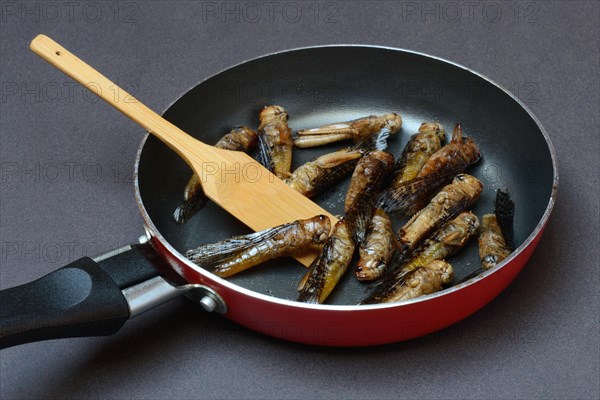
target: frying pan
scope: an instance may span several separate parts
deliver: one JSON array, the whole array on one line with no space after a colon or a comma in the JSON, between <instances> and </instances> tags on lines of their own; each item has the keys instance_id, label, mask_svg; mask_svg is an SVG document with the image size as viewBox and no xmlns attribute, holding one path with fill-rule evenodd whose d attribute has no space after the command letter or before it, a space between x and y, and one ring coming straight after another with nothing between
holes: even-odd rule
<instances>
[{"instance_id":1,"label":"frying pan","mask_svg":"<svg viewBox=\"0 0 600 400\"><path fill-rule=\"evenodd\" d=\"M439 121L448 132L460 120L466 134L477 142L484 156L480 162L468 170L485 184L484 192L473 208L476 215L492 212L495 189L508 188L516 205L514 236L516 250L495 268L440 292L399 303L374 305L356 305L365 295L365 287L348 272L323 306L296 302L297 285L307 269L292 259L276 259L225 280L193 264L181 254L189 248L251 231L211 202L183 226L174 222L172 216L191 172L188 166L159 140L147 135L142 141L135 164L135 197L143 217L146 234L139 244L129 245L93 259L83 258L36 281L0 292L0 347L53 338L115 334L127 319L183 293L209 311L219 312L235 322L262 333L290 341L331 346L366 346L401 341L436 331L467 317L493 299L516 277L536 247L553 208L558 184L556 154L545 130L525 105L503 88L470 69L442 59L407 50L370 46L337 45L296 49L272 54L236 65L198 84L173 103L162 116L205 143L214 143L235 125L257 126L258 111L266 104L283 105L290 114L290 126L294 130L376 114L398 112L404 120L401 132L389 139L389 150L398 156L409 138L423 121ZM479 266L475 239L451 260L458 282ZM313 199L330 212L341 215L348 179ZM294 168L320 154L340 148L340 144L323 148L294 150ZM403 220L395 219L397 229Z\"/></svg>"}]
</instances>

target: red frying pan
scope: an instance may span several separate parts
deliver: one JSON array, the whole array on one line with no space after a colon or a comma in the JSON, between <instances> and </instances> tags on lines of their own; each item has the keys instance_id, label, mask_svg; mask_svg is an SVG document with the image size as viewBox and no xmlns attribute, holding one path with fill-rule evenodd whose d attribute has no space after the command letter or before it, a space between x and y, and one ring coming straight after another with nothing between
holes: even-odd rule
<instances>
[{"instance_id":1,"label":"red frying pan","mask_svg":"<svg viewBox=\"0 0 600 400\"><path fill-rule=\"evenodd\" d=\"M531 255L544 230L555 201L558 181L556 155L543 126L517 98L493 82L464 66L413 51L379 47L346 45L304 48L267 55L227 69L192 88L169 107L163 117L205 143L214 143L234 125L257 126L257 112L266 104L280 104L288 110L292 130L394 111L402 115L403 129L389 140L389 150L398 156L406 142L423 121L436 120L448 130L460 120L466 135L477 141L484 158L468 172L482 180L486 188L472 211L479 216L492 211L495 189L508 187L516 205L514 236L516 250L499 265L481 275L437 293L394 304L356 305L365 295L365 286L348 273L323 306L296 302L297 285L307 269L292 259L277 259L226 280L216 276L188 261L181 253L196 245L250 232L248 228L211 202L183 226L171 218L192 171L180 158L155 137L145 136L139 149L135 170L135 192L147 234L140 244L130 245L93 259L83 258L31 283L0 292L0 347L59 337L94 336L116 333L127 319L183 293L210 311L220 312L229 319L264 334L296 342L335 346L365 346L406 340L444 328L468 316L497 296L518 274ZM458 282L479 266L476 244L474 240L451 260ZM342 213L347 181L313 199L331 213ZM335 147L294 150L295 167Z\"/></svg>"}]
</instances>

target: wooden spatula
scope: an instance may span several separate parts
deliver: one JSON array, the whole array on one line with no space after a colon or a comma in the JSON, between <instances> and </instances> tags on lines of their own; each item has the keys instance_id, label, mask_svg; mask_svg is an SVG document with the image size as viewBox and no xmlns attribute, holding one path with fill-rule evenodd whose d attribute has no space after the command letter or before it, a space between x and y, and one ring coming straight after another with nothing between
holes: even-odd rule
<instances>
[{"instance_id":1,"label":"wooden spatula","mask_svg":"<svg viewBox=\"0 0 600 400\"><path fill-rule=\"evenodd\" d=\"M104 76L54 41L45 35L38 35L30 44L31 50L57 68L84 86L161 140L185 160L201 179L203 189L208 197L253 230L258 231L296 220L309 218L319 214L327 215L331 220L333 226L337 220L334 216L307 198L292 189L245 153L222 150L206 144L190 136L154 112ZM296 257L303 264L308 266L314 258L315 254Z\"/></svg>"}]
</instances>

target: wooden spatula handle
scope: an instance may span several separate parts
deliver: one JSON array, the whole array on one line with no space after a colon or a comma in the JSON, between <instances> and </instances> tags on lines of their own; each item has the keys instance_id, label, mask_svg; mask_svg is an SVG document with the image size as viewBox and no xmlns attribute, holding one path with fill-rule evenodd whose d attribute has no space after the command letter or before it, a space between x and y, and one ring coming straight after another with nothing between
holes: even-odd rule
<instances>
[{"instance_id":1,"label":"wooden spatula handle","mask_svg":"<svg viewBox=\"0 0 600 400\"><path fill-rule=\"evenodd\" d=\"M40 34L31 41L30 46L32 51L88 89L151 133L159 138L180 155L190 165L190 155L185 150L191 147L196 148L195 158L201 157L202 151L210 152L213 147L204 144L184 132L157 114L96 70L47 36Z\"/></svg>"},{"instance_id":2,"label":"wooden spatula handle","mask_svg":"<svg viewBox=\"0 0 600 400\"><path fill-rule=\"evenodd\" d=\"M201 179L204 192L208 197L248 226L257 231L272 227L295 220L310 218L321 214L329 217L333 225L338 220L334 216L291 188L268 171L245 153L221 150L203 143L190 136L151 110L97 71L51 39L43 35L39 35L29 44L32 51L97 95L164 142L185 160ZM295 258L308 267L314 258L315 254L304 254ZM252 171L249 176L244 176L244 172Z\"/></svg>"}]
</instances>

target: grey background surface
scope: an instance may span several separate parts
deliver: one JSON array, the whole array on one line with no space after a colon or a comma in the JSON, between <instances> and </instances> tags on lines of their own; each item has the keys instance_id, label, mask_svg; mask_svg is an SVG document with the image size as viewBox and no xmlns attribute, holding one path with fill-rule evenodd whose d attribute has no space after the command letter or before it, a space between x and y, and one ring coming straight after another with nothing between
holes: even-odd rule
<instances>
[{"instance_id":1,"label":"grey background surface","mask_svg":"<svg viewBox=\"0 0 600 400\"><path fill-rule=\"evenodd\" d=\"M131 173L142 130L107 106L95 99L29 51L28 42L38 33L46 33L125 87L155 110L162 110L194 84L229 66L269 52L303 46L337 43L372 44L406 48L450 59L480 72L512 91L529 106L546 128L557 150L560 178L558 200L549 225L529 264L512 285L487 307L466 320L440 332L408 342L363 349L334 349L297 345L262 336L202 310L184 300L176 300L131 321L114 337L59 340L25 345L0 351L0 395L1 399L60 398L599 398L599 198L599 2L593 1L506 2L322 1L245 2L231 1L20 2L1 1L0 42L0 157L0 287L5 288L30 281L83 255L93 255L136 240L143 228L133 197Z\"/></svg>"}]
</instances>

